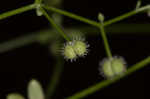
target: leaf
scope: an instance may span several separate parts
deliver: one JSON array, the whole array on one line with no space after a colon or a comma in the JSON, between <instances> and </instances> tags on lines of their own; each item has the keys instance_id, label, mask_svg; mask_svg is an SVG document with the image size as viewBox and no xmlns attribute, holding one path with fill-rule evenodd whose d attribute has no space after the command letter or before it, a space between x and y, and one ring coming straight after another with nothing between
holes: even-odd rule
<instances>
[{"instance_id":1,"label":"leaf","mask_svg":"<svg viewBox=\"0 0 150 99\"><path fill-rule=\"evenodd\" d=\"M25 99L21 94L15 93L11 93L7 95L6 99Z\"/></svg>"},{"instance_id":2,"label":"leaf","mask_svg":"<svg viewBox=\"0 0 150 99\"><path fill-rule=\"evenodd\" d=\"M38 81L33 79L33 80L30 81L28 87L28 99L44 99L44 95L43 90L39 82Z\"/></svg>"}]
</instances>

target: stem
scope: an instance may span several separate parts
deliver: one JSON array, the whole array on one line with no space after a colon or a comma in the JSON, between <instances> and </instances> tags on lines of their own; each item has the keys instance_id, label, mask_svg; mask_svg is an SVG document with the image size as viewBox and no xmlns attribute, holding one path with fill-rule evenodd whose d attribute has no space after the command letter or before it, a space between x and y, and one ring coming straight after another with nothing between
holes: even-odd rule
<instances>
[{"instance_id":1,"label":"stem","mask_svg":"<svg viewBox=\"0 0 150 99\"><path fill-rule=\"evenodd\" d=\"M117 17L107 21L104 23L104 26L108 26L109 25L117 22L127 18L136 14L138 12L135 10L130 12L129 12Z\"/></svg>"},{"instance_id":2,"label":"stem","mask_svg":"<svg viewBox=\"0 0 150 99\"><path fill-rule=\"evenodd\" d=\"M100 24L101 25L99 22L93 21L91 20L77 15L63 10L56 8L44 5L42 5L42 7L50 11L51 11L61 14L65 16L68 16L69 17L83 22L97 27L99 28ZM143 11L150 9L150 5L145 5L147 6L144 6L136 10L131 11L115 18L113 19L107 20L109 21L104 22L104 26L108 26L109 25L117 22L127 18Z\"/></svg>"},{"instance_id":3,"label":"stem","mask_svg":"<svg viewBox=\"0 0 150 99\"><path fill-rule=\"evenodd\" d=\"M51 24L55 29L56 27L56 29L60 34L63 38L64 37L65 40L70 41L70 40L66 35L56 23L55 25L55 22L53 20L42 7L41 10L43 14Z\"/></svg>"},{"instance_id":4,"label":"stem","mask_svg":"<svg viewBox=\"0 0 150 99\"><path fill-rule=\"evenodd\" d=\"M136 13L148 10L150 10L150 5L145 5L147 6L144 6L136 10L138 12Z\"/></svg>"},{"instance_id":5,"label":"stem","mask_svg":"<svg viewBox=\"0 0 150 99\"><path fill-rule=\"evenodd\" d=\"M52 77L49 84L47 88L46 95L46 99L51 99L53 94L54 94L55 91L58 86L59 81L63 70L63 63L62 59L58 56L57 57L57 62L55 67L54 68L53 72Z\"/></svg>"},{"instance_id":6,"label":"stem","mask_svg":"<svg viewBox=\"0 0 150 99\"><path fill-rule=\"evenodd\" d=\"M103 23L100 27L101 35L103 39L106 52L107 56L110 58L112 58L111 50L110 49L108 41L106 36L106 32L105 34Z\"/></svg>"},{"instance_id":7,"label":"stem","mask_svg":"<svg viewBox=\"0 0 150 99\"><path fill-rule=\"evenodd\" d=\"M109 25L117 22L127 18L141 12L146 10L150 9L150 5L145 5L147 6L144 6L135 10L129 12L115 18L109 20L104 23L104 26L108 26Z\"/></svg>"},{"instance_id":8,"label":"stem","mask_svg":"<svg viewBox=\"0 0 150 99\"><path fill-rule=\"evenodd\" d=\"M68 99L80 99L85 97L97 91L99 91L104 88L111 84L116 82L122 78L128 76L130 74L131 74L136 71L144 67L150 63L150 57L148 57L143 60L134 65L127 70L124 75L120 76L118 76L115 78L111 80L105 80L99 83L97 83L97 84L92 86L77 93L72 96L65 98Z\"/></svg>"},{"instance_id":9,"label":"stem","mask_svg":"<svg viewBox=\"0 0 150 99\"><path fill-rule=\"evenodd\" d=\"M31 4L26 6L10 11L0 14L0 20L10 17L17 14L23 13L23 12L31 10L35 8L36 7L35 4Z\"/></svg>"},{"instance_id":10,"label":"stem","mask_svg":"<svg viewBox=\"0 0 150 99\"><path fill-rule=\"evenodd\" d=\"M69 12L56 8L50 6L42 5L42 7L50 11L51 11L61 14L65 16L67 16L74 19L81 21L85 23L87 23L97 27L99 27L100 23L93 21L89 19L85 18L81 16L79 16L75 14Z\"/></svg>"}]
</instances>

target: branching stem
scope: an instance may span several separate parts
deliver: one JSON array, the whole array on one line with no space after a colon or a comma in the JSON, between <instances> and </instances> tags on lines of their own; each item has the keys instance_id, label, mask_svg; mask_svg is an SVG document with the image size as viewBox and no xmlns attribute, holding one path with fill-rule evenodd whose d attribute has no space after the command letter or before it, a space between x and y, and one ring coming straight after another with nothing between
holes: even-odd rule
<instances>
[{"instance_id":1,"label":"branching stem","mask_svg":"<svg viewBox=\"0 0 150 99\"><path fill-rule=\"evenodd\" d=\"M41 8L41 10L43 14L51 24L55 29L56 27L56 29L65 40L70 41L70 40L67 36L62 30L53 20L43 8Z\"/></svg>"},{"instance_id":2,"label":"branching stem","mask_svg":"<svg viewBox=\"0 0 150 99\"><path fill-rule=\"evenodd\" d=\"M99 22L93 21L91 20L77 15L63 10L56 8L44 5L42 5L43 7L44 8L50 11L51 11L61 14L65 16L68 16L69 17L83 22L97 27L98 27L98 29L101 24ZM150 5L145 5L147 6L144 6L136 10L131 11L115 18L109 20L104 22L104 26L108 26L109 25L117 22L127 18L143 11L150 9Z\"/></svg>"}]
</instances>

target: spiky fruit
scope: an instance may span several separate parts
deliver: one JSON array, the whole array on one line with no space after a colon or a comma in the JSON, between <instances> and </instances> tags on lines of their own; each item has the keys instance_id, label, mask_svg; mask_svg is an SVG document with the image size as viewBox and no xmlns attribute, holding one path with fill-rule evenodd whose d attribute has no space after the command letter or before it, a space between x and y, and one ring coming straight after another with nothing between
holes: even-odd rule
<instances>
[{"instance_id":1,"label":"spiky fruit","mask_svg":"<svg viewBox=\"0 0 150 99\"><path fill-rule=\"evenodd\" d=\"M73 40L68 42L64 45L64 47L62 51L65 58L65 59L70 60L72 61L78 59L76 58L84 56L88 53L88 49L86 49L90 46L86 43L85 43L84 39L80 38L73 38Z\"/></svg>"},{"instance_id":2,"label":"spiky fruit","mask_svg":"<svg viewBox=\"0 0 150 99\"><path fill-rule=\"evenodd\" d=\"M86 43L85 43L82 41L75 41L73 46L75 53L79 56L83 56L87 54L87 47Z\"/></svg>"},{"instance_id":3,"label":"spiky fruit","mask_svg":"<svg viewBox=\"0 0 150 99\"><path fill-rule=\"evenodd\" d=\"M126 69L125 63L123 59L121 58L114 58L111 63L112 65L112 69L113 71L116 75L124 73Z\"/></svg>"},{"instance_id":4,"label":"spiky fruit","mask_svg":"<svg viewBox=\"0 0 150 99\"><path fill-rule=\"evenodd\" d=\"M108 78L109 76L109 78L114 76L114 73L112 69L111 62L110 60L105 60L103 64L102 63L102 68L101 69L103 70L101 70L104 75L104 76Z\"/></svg>"},{"instance_id":5,"label":"spiky fruit","mask_svg":"<svg viewBox=\"0 0 150 99\"><path fill-rule=\"evenodd\" d=\"M107 78L112 78L118 75L119 75L123 74L126 70L126 65L124 59L120 57L111 57L113 58L104 59L100 65L101 65L100 71L101 71L103 75Z\"/></svg>"},{"instance_id":6,"label":"spiky fruit","mask_svg":"<svg viewBox=\"0 0 150 99\"><path fill-rule=\"evenodd\" d=\"M66 44L64 48L64 52L63 53L64 55L67 60L71 60L71 61L76 59L77 56L73 48L73 46L72 42L70 42Z\"/></svg>"}]
</instances>

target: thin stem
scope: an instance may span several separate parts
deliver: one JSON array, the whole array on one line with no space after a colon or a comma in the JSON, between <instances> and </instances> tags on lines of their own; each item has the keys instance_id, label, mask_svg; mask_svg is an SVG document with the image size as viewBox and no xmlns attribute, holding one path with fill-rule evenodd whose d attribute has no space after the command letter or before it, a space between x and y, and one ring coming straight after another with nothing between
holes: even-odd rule
<instances>
[{"instance_id":1,"label":"thin stem","mask_svg":"<svg viewBox=\"0 0 150 99\"><path fill-rule=\"evenodd\" d=\"M35 4L31 4L26 6L10 11L0 14L0 20L10 17L14 15L22 13L33 9L36 7Z\"/></svg>"},{"instance_id":2,"label":"thin stem","mask_svg":"<svg viewBox=\"0 0 150 99\"><path fill-rule=\"evenodd\" d=\"M43 7L44 8L50 11L51 11L61 14L65 16L67 16L74 19L78 20L91 25L95 26L99 28L100 24L101 25L99 22L93 21L91 20L77 15L63 10L56 8L44 5L42 5ZM150 5L148 5L143 7L142 7L136 10L131 11L115 18L113 19L107 20L109 21L104 22L104 26L108 26L109 25L117 22L127 18L143 11L150 9Z\"/></svg>"},{"instance_id":3,"label":"thin stem","mask_svg":"<svg viewBox=\"0 0 150 99\"><path fill-rule=\"evenodd\" d=\"M130 12L129 12L117 17L107 21L104 23L104 26L108 26L109 25L117 22L127 18L136 14L138 12L135 10Z\"/></svg>"},{"instance_id":4,"label":"thin stem","mask_svg":"<svg viewBox=\"0 0 150 99\"><path fill-rule=\"evenodd\" d=\"M118 76L115 78L111 80L105 80L99 83L97 83L97 84L92 86L77 93L73 95L66 98L67 99L80 99L85 97L97 91L99 91L104 88L110 85L111 84L116 82L122 78L128 76L130 74L131 74L136 71L144 67L150 63L150 57L148 57L143 60L132 66L126 71L124 75L120 76Z\"/></svg>"},{"instance_id":5,"label":"thin stem","mask_svg":"<svg viewBox=\"0 0 150 99\"><path fill-rule=\"evenodd\" d=\"M41 10L43 14L51 24L55 29L56 27L56 29L60 34L63 38L64 37L65 40L70 41L70 40L62 30L53 20L42 7Z\"/></svg>"},{"instance_id":6,"label":"thin stem","mask_svg":"<svg viewBox=\"0 0 150 99\"><path fill-rule=\"evenodd\" d=\"M99 27L100 23L93 21L89 19L85 18L81 16L79 16L75 14L69 12L56 8L50 6L42 5L42 7L50 11L51 11L64 15L69 17L83 22L86 23L90 24L94 26Z\"/></svg>"},{"instance_id":7,"label":"thin stem","mask_svg":"<svg viewBox=\"0 0 150 99\"><path fill-rule=\"evenodd\" d=\"M145 5L147 6L144 6L135 10L129 12L117 17L104 22L104 26L108 26L109 25L117 22L127 18L136 14L144 11L150 9L150 5Z\"/></svg>"},{"instance_id":8,"label":"thin stem","mask_svg":"<svg viewBox=\"0 0 150 99\"><path fill-rule=\"evenodd\" d=\"M110 49L108 41L106 36L106 32L105 34L103 23L100 27L101 35L103 39L106 52L107 56L110 58L112 58L111 50Z\"/></svg>"},{"instance_id":9,"label":"thin stem","mask_svg":"<svg viewBox=\"0 0 150 99\"><path fill-rule=\"evenodd\" d=\"M57 60L56 65L54 68L53 73L51 77L52 77L49 84L47 88L46 95L46 99L52 99L52 97L54 93L56 90L56 89L58 86L59 81L63 70L63 62L61 58L62 57L57 56Z\"/></svg>"}]
</instances>

